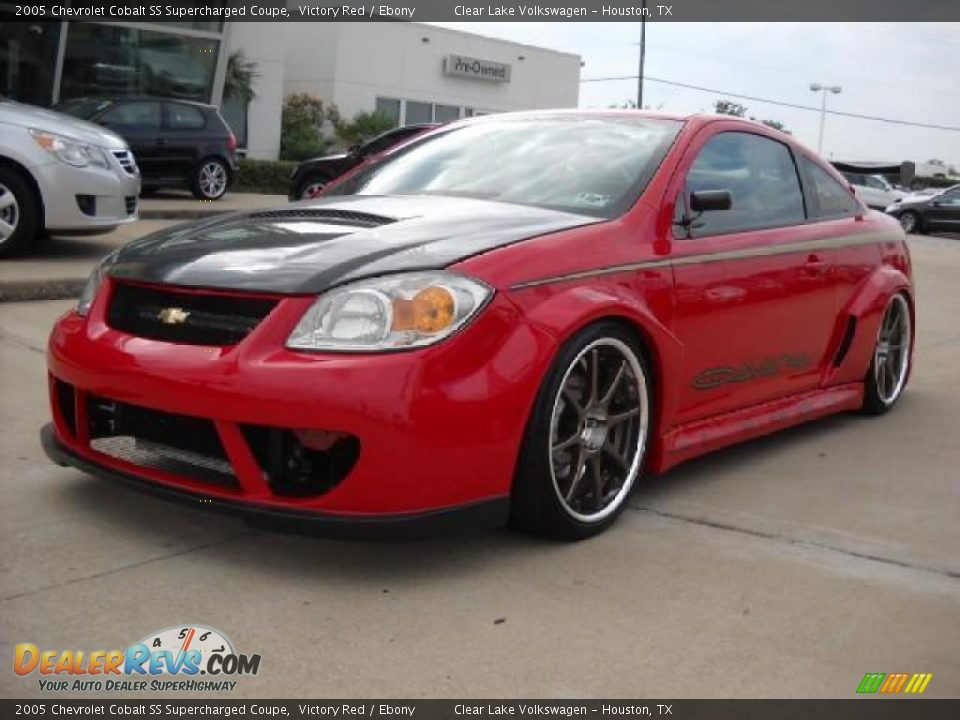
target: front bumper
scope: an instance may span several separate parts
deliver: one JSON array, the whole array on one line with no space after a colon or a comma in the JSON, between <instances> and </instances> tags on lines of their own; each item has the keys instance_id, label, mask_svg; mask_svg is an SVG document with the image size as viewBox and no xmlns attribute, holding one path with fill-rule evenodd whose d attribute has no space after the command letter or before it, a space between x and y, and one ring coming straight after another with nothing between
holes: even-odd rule
<instances>
[{"instance_id":1,"label":"front bumper","mask_svg":"<svg viewBox=\"0 0 960 720\"><path fill-rule=\"evenodd\" d=\"M284 349L284 341L313 298L285 298L242 343L225 347L178 345L128 335L105 324L109 287L100 291L87 319L71 312L60 319L51 334L48 353L54 425L46 442L53 458L98 474L137 479L171 494L197 498L246 513L325 517L333 523L360 524L400 516L403 523L418 515L499 503L509 496L520 443L539 384L556 344L552 337L523 321L513 303L499 295L464 331L435 346L409 352L363 355L298 353ZM161 412L209 420L216 429L238 481L234 488L138 465L95 450L87 434L86 399L90 395ZM276 491L252 450L244 429L253 426L344 433L359 439L359 455L346 476L324 493L296 498ZM56 397L58 381L76 389L75 416L68 421Z\"/></svg>"},{"instance_id":2,"label":"front bumper","mask_svg":"<svg viewBox=\"0 0 960 720\"><path fill-rule=\"evenodd\" d=\"M129 173L117 164L108 169L94 167L76 168L60 162L53 162L34 168L34 174L41 189L45 217L44 222L46 229L53 231L88 230L100 229L107 231L119 225L131 223L138 219L138 197L140 189L140 172ZM78 203L78 195L93 200L84 199L84 204Z\"/></svg>"},{"instance_id":3,"label":"front bumper","mask_svg":"<svg viewBox=\"0 0 960 720\"><path fill-rule=\"evenodd\" d=\"M74 467L90 474L121 483L164 499L241 517L264 529L314 533L325 536L349 539L416 538L441 535L503 525L509 514L508 498L499 498L441 510L402 514L352 516L253 506L230 499L213 498L186 490L151 482L136 474L106 467L92 462L61 441L52 423L41 428L41 443L47 457L57 465Z\"/></svg>"}]
</instances>

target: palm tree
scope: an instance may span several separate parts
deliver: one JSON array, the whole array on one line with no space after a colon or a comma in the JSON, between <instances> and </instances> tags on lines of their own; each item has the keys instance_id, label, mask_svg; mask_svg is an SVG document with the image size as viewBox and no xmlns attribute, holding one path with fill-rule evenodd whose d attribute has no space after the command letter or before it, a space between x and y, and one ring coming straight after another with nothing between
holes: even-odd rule
<instances>
[{"instance_id":1,"label":"palm tree","mask_svg":"<svg viewBox=\"0 0 960 720\"><path fill-rule=\"evenodd\" d=\"M239 49L228 57L225 76L223 96L225 101L232 100L237 100L244 104L248 103L257 96L254 90L255 79L260 76L256 70L257 62L247 60L243 51Z\"/></svg>"}]
</instances>

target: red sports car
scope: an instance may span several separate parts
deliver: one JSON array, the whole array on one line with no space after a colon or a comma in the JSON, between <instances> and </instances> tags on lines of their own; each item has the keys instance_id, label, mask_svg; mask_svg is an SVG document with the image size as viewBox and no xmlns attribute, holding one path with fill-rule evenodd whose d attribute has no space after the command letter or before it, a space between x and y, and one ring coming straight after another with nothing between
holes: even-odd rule
<instances>
[{"instance_id":1,"label":"red sports car","mask_svg":"<svg viewBox=\"0 0 960 720\"><path fill-rule=\"evenodd\" d=\"M835 170L793 139L756 123L726 117L666 115L632 111L560 111L494 115L450 124L418 138L340 180L324 197L275 210L232 214L151 235L114 252L95 270L77 308L58 320L48 344L53 423L42 430L45 449L54 461L253 518L311 520L331 532L378 531L497 518L558 538L586 538L613 523L642 472L657 473L693 456L831 413L856 410L882 414L898 401L910 373L914 307L910 257L897 220L865 209Z\"/></svg>"}]
</instances>

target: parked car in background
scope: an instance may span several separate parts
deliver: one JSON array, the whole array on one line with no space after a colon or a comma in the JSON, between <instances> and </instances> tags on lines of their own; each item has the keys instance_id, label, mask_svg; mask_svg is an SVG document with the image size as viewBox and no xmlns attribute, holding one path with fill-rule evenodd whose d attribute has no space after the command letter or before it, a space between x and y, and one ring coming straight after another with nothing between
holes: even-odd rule
<instances>
[{"instance_id":1,"label":"parked car in background","mask_svg":"<svg viewBox=\"0 0 960 720\"><path fill-rule=\"evenodd\" d=\"M143 177L143 193L148 194L162 187L188 187L199 200L216 200L223 196L233 180L238 169L237 144L235 136L214 106L189 101L140 96L116 98L81 98L66 101L57 106L58 110L109 128L124 137L132 149Z\"/></svg>"},{"instance_id":2,"label":"parked car in background","mask_svg":"<svg viewBox=\"0 0 960 720\"><path fill-rule=\"evenodd\" d=\"M960 183L931 195L910 195L886 208L887 213L898 218L904 231L908 233L922 233L936 231L960 231Z\"/></svg>"},{"instance_id":3,"label":"parked car in background","mask_svg":"<svg viewBox=\"0 0 960 720\"><path fill-rule=\"evenodd\" d=\"M140 175L129 146L119 135L103 128L50 110L0 99L0 257L8 257L26 250L37 241L43 232L96 234L108 232L119 225L135 221L138 216L137 198L140 188Z\"/></svg>"},{"instance_id":4,"label":"parked car in background","mask_svg":"<svg viewBox=\"0 0 960 720\"><path fill-rule=\"evenodd\" d=\"M466 517L503 522L555 537L579 540L604 530L624 509L637 478L722 447L837 412L885 413L898 402L910 375L914 298L907 239L895 219L867 210L836 171L791 137L744 119L613 110L510 113L456 121L359 168L317 198L288 207L234 213L153 234L113 251L94 271L75 309L59 318L48 345L52 423L41 432L46 453L55 461L204 507L283 522L311 522L333 533L402 530L418 522L460 527Z\"/></svg>"},{"instance_id":5,"label":"parked car in background","mask_svg":"<svg viewBox=\"0 0 960 720\"><path fill-rule=\"evenodd\" d=\"M354 146L344 153L333 154L304 161L298 165L291 179L289 198L292 201L315 197L332 181L369 159L408 139L438 126L437 124L414 124L393 129L376 137L361 145Z\"/></svg>"},{"instance_id":6,"label":"parked car in background","mask_svg":"<svg viewBox=\"0 0 960 720\"><path fill-rule=\"evenodd\" d=\"M907 194L893 187L883 175L870 175L848 172L841 172L854 188L858 195L869 208L883 210L889 205L903 198Z\"/></svg>"}]
</instances>

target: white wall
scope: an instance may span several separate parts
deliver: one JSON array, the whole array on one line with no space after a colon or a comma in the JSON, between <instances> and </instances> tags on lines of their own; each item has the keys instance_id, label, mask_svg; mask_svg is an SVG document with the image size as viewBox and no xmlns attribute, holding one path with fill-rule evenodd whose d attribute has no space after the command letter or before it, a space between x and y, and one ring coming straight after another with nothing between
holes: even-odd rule
<instances>
[{"instance_id":1,"label":"white wall","mask_svg":"<svg viewBox=\"0 0 960 720\"><path fill-rule=\"evenodd\" d=\"M247 60L255 62L258 75L254 87L256 95L248 109L247 157L258 159L276 159L279 153L280 131L280 118L284 92L285 62L285 40L281 24L266 22L226 22L225 27L227 57L238 49L243 50Z\"/></svg>"},{"instance_id":2,"label":"white wall","mask_svg":"<svg viewBox=\"0 0 960 720\"><path fill-rule=\"evenodd\" d=\"M227 22L227 55L240 48L258 65L257 94L248 114L248 158L276 158L279 150L280 119L283 97L292 92L310 92L328 103L335 103L345 117L374 110L377 96L442 104L488 111L500 111L577 106L579 94L580 56L414 23L338 23L308 22L269 23ZM511 65L511 81L502 83L444 75L443 58L452 53Z\"/></svg>"}]
</instances>

